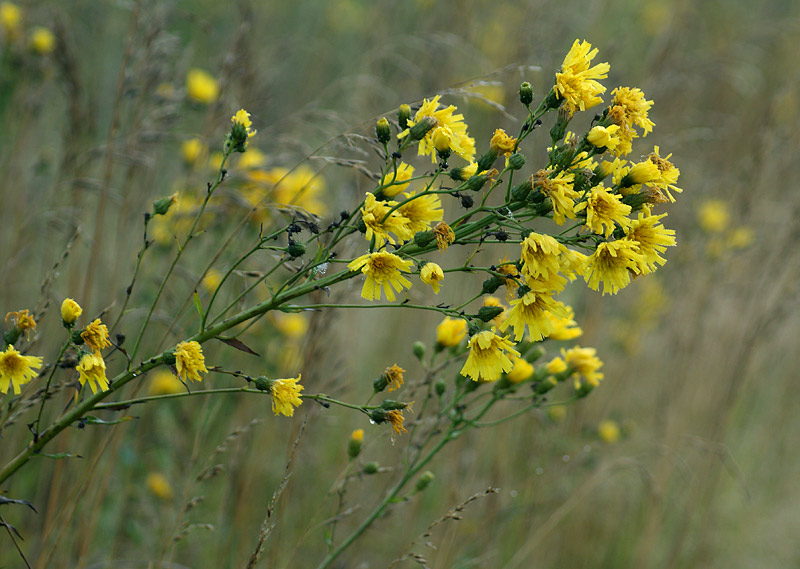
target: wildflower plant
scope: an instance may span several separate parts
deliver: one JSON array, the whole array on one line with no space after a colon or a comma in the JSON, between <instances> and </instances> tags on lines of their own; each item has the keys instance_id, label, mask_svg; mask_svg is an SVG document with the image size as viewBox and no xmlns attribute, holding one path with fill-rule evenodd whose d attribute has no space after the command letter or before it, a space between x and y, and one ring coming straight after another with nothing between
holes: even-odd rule
<instances>
[{"instance_id":1,"label":"wildflower plant","mask_svg":"<svg viewBox=\"0 0 800 569\"><path fill-rule=\"evenodd\" d=\"M77 300L63 299L60 316L66 335L57 358L46 364L42 357L23 355L13 344L36 326L27 311L10 312L0 361L0 383L5 405L0 428L17 409L32 412L30 441L0 469L0 484L14 476L64 430L102 411L113 416L133 406L230 392L268 396L273 414L291 418L307 400L360 413L364 425L348 439L349 471L374 475L380 468L360 460L370 452L366 441L388 426L393 441L410 440L407 455L387 493L348 536L337 539L334 523L327 533L328 552L318 567L329 567L396 501L422 491L436 479L426 469L443 447L472 428L486 428L523 417L531 410L586 397L604 378L595 348L554 344L577 340L582 333L572 308L558 297L570 283L580 281L604 295L618 293L634 279L651 274L666 262L666 250L676 244L675 231L663 227L660 208L676 199L679 171L657 146L642 159L629 159L635 140L651 134L654 125L647 114L653 105L638 88L617 87L606 105L603 100L609 63L594 63L599 50L576 39L555 76L552 88L537 99L527 81L518 92L525 118L512 135L498 127L487 141L472 138L464 115L437 95L415 106L401 105L395 117L379 119L369 141L381 158L369 175L373 186L359 202L332 219L323 217L333 209L322 201L324 183L303 166L292 171L277 166L266 170L256 149L258 117L241 108L231 118L213 179L199 197L173 195L157 200L144 218L144 237L131 280L118 310L87 318ZM257 365L246 371L226 369L204 352L212 338L241 353L257 353L240 338L265 316L276 329L300 342L307 326L301 315L339 308L402 309L438 312L442 319L437 328L423 333L413 352L424 368L423 377L410 379L400 364L391 364L365 391L364 404L313 392L314 377L270 377ZM152 349L153 319L166 301L165 289L174 279L179 260L203 238L219 188L232 180L229 171L234 155L241 155L236 197L246 208L242 230L253 239L250 246L210 260L187 295L194 334L168 334L172 348ZM157 247L176 246L172 260L142 311L129 311L154 240ZM219 84L204 71L192 69L186 80L187 97L195 103L210 104L219 98ZM61 414L43 413L58 393L52 389L64 366L72 375L72 401ZM270 252L273 264L250 274L242 290L232 293L230 285L251 257ZM318 292L345 287L351 280L362 298L350 304L321 301ZM180 150L186 163L193 166L206 153L202 141L190 141ZM567 131L576 114L596 113L585 133ZM537 145L547 147L547 162L529 167L527 157ZM209 376L223 376L235 386L221 388L204 386ZM149 372L158 379L143 397L137 391ZM442 290L459 300L443 303L433 299ZM553 117L549 133L543 127L548 114ZM169 486L153 493L171 497ZM496 262L477 263L488 255ZM561 355L547 358L549 348Z\"/></svg>"}]
</instances>

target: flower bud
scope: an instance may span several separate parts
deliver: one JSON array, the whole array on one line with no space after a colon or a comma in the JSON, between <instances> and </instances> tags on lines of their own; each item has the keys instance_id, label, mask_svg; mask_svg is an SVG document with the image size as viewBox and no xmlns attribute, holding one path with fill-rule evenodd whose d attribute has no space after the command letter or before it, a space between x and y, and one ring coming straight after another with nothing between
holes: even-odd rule
<instances>
[{"instance_id":1,"label":"flower bud","mask_svg":"<svg viewBox=\"0 0 800 569\"><path fill-rule=\"evenodd\" d=\"M420 361L422 361L425 355L426 349L425 344L420 341L415 341L412 346L412 351L415 357Z\"/></svg>"},{"instance_id":2,"label":"flower bud","mask_svg":"<svg viewBox=\"0 0 800 569\"><path fill-rule=\"evenodd\" d=\"M377 121L376 128L376 134L378 141L384 144L388 143L391 138L390 126L388 120L384 117Z\"/></svg>"},{"instance_id":3,"label":"flower bud","mask_svg":"<svg viewBox=\"0 0 800 569\"><path fill-rule=\"evenodd\" d=\"M502 306L482 306L477 313L477 317L484 322L487 322L495 318L505 310Z\"/></svg>"},{"instance_id":4,"label":"flower bud","mask_svg":"<svg viewBox=\"0 0 800 569\"><path fill-rule=\"evenodd\" d=\"M360 454L363 442L364 433L363 429L358 429L353 431L349 440L348 447L348 455L351 460L356 458Z\"/></svg>"},{"instance_id":5,"label":"flower bud","mask_svg":"<svg viewBox=\"0 0 800 569\"><path fill-rule=\"evenodd\" d=\"M482 282L482 287L481 294L491 294L495 292L498 288L504 284L505 279L499 276L495 275Z\"/></svg>"},{"instance_id":6,"label":"flower bud","mask_svg":"<svg viewBox=\"0 0 800 569\"><path fill-rule=\"evenodd\" d=\"M417 141L422 139L432 129L436 126L437 120L431 116L425 116L409 130L409 136L412 141Z\"/></svg>"},{"instance_id":7,"label":"flower bud","mask_svg":"<svg viewBox=\"0 0 800 569\"><path fill-rule=\"evenodd\" d=\"M529 177L526 181L512 188L511 195L513 200L520 202L525 201L528 195L532 190L532 183Z\"/></svg>"},{"instance_id":8,"label":"flower bud","mask_svg":"<svg viewBox=\"0 0 800 569\"><path fill-rule=\"evenodd\" d=\"M389 382L388 378L385 373L376 378L373 382L373 389L376 394L384 390L388 386Z\"/></svg>"},{"instance_id":9,"label":"flower bud","mask_svg":"<svg viewBox=\"0 0 800 569\"><path fill-rule=\"evenodd\" d=\"M417 481L415 487L417 492L424 491L435 478L434 474L430 471L424 471L421 475Z\"/></svg>"},{"instance_id":10,"label":"flower bud","mask_svg":"<svg viewBox=\"0 0 800 569\"><path fill-rule=\"evenodd\" d=\"M306 248L304 244L290 239L286 250L289 254L292 259L294 259L302 256L305 254Z\"/></svg>"},{"instance_id":11,"label":"flower bud","mask_svg":"<svg viewBox=\"0 0 800 569\"><path fill-rule=\"evenodd\" d=\"M519 170L524 166L525 162L525 156L517 152L511 155L508 162L508 167L513 170Z\"/></svg>"},{"instance_id":12,"label":"flower bud","mask_svg":"<svg viewBox=\"0 0 800 569\"><path fill-rule=\"evenodd\" d=\"M491 168L498 156L498 150L489 148L491 149L478 159L478 172L482 172L487 170Z\"/></svg>"},{"instance_id":13,"label":"flower bud","mask_svg":"<svg viewBox=\"0 0 800 569\"><path fill-rule=\"evenodd\" d=\"M398 110L398 120L399 126L401 130L405 130L408 126L408 121L411 116L411 110L408 104L401 104Z\"/></svg>"},{"instance_id":14,"label":"flower bud","mask_svg":"<svg viewBox=\"0 0 800 569\"><path fill-rule=\"evenodd\" d=\"M168 211L172 205L174 205L177 201L177 192L170 196L166 197L156 200L153 204L153 211L152 215L165 215Z\"/></svg>"},{"instance_id":15,"label":"flower bud","mask_svg":"<svg viewBox=\"0 0 800 569\"><path fill-rule=\"evenodd\" d=\"M446 383L442 380L440 379L435 382L434 387L435 393L436 391L437 396L441 397L445 392L446 390Z\"/></svg>"},{"instance_id":16,"label":"flower bud","mask_svg":"<svg viewBox=\"0 0 800 569\"><path fill-rule=\"evenodd\" d=\"M66 328L67 327L72 327L77 319L79 318L82 312L80 305L71 298L67 298L62 302L61 311L62 320Z\"/></svg>"},{"instance_id":17,"label":"flower bud","mask_svg":"<svg viewBox=\"0 0 800 569\"><path fill-rule=\"evenodd\" d=\"M530 83L526 81L521 84L519 90L519 98L522 104L527 106L531 104L533 100L533 92L532 87Z\"/></svg>"},{"instance_id":18,"label":"flower bud","mask_svg":"<svg viewBox=\"0 0 800 569\"><path fill-rule=\"evenodd\" d=\"M408 407L408 403L401 402L389 399L385 399L381 405L381 409L387 411L398 410L402 410Z\"/></svg>"},{"instance_id":19,"label":"flower bud","mask_svg":"<svg viewBox=\"0 0 800 569\"><path fill-rule=\"evenodd\" d=\"M376 461L372 461L364 464L363 471L365 474L371 475L377 473L379 469L379 465Z\"/></svg>"}]
</instances>

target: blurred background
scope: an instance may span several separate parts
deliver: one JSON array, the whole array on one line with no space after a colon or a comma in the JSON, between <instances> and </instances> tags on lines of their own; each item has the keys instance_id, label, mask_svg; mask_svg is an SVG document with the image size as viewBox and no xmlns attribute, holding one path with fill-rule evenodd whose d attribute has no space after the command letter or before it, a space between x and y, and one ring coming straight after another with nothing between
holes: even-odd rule
<instances>
[{"instance_id":1,"label":"blurred background","mask_svg":"<svg viewBox=\"0 0 800 569\"><path fill-rule=\"evenodd\" d=\"M605 380L586 401L552 408L454 442L429 466L437 478L419 499L398 505L345 555L342 567L383 567L406 552L413 537L469 496L494 486L499 492L471 503L460 521L439 524L422 549L430 567L495 567L768 568L800 566L800 467L797 387L800 206L795 161L800 145L799 5L793 1L666 1L343 0L279 2L143 1L97 2L18 1L0 9L0 193L0 303L3 313L27 307L42 316L28 352L54 359L62 339L57 307L67 295L80 301L87 315L119 313L141 243L142 217L154 199L179 192L180 203L167 221L150 224L154 245L119 333L133 336L175 248L172 233L203 194L232 113L243 106L259 131L249 152L236 159L205 223L210 235L233 235L229 248L244 247L262 219L242 217L264 194L258 187L295 168L283 184L314 187L304 206L329 220L358 201L372 184L358 169L377 169L378 157L358 137L371 134L376 119L438 92L463 112L480 151L498 126L515 133L525 115L516 95L520 81L531 81L538 100L551 87L554 74L575 38L589 40L611 67L606 87L637 86L653 101L654 132L636 148L646 155L655 143L681 171L681 193L663 223L677 231L678 247L668 252L666 267L609 298L574 284L566 294L585 333L580 345L595 346L604 362ZM33 501L39 514L5 509L4 519L19 529L33 567L144 567L160 557L172 567L242 567L248 561L302 420L308 419L261 563L266 567L314 567L324 551L322 521L332 512L326 493L347 464L347 439L354 428L366 429L364 458L397 464L404 447L354 413L305 404L292 420L274 417L265 398L238 396L177 401L133 409L134 422L67 431L49 451L85 457L37 461L0 491ZM206 360L250 373L287 377L301 371L308 390L358 400L385 367L397 362L411 379L422 372L411 353L412 341L434 342L437 316L399 311L353 311L264 318L242 338L263 355L260 360L209 343ZM194 327L190 296L195 284L205 303L225 263L209 264L221 243L202 241L181 262L145 341L146 350L164 349ZM364 513L383 493L389 477L373 476L350 488ZM7 460L29 437L24 416L1 432L0 459ZM170 392L175 383L154 374L139 385L143 393ZM529 144L528 164L542 160L544 139ZM356 299L356 284L334 292L330 302ZM0 564L18 567L16 552L4 544ZM209 377L210 386L228 386L233 378ZM256 272L272 259L266 258L247 267ZM356 526L358 512L337 531ZM445 220L457 209L445 201Z\"/></svg>"}]
</instances>

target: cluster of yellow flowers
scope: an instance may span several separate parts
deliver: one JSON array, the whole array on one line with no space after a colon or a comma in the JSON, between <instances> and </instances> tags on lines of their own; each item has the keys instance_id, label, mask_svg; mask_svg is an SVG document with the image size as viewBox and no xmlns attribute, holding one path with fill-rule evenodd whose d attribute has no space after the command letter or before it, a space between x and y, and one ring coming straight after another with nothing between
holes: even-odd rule
<instances>
[{"instance_id":1,"label":"cluster of yellow flowers","mask_svg":"<svg viewBox=\"0 0 800 569\"><path fill-rule=\"evenodd\" d=\"M22 26L23 16L22 10L17 4L5 1L0 3L0 30L6 43L15 43L24 37L25 33ZM35 26L28 32L28 39L27 43L30 50L36 54L41 55L48 55L54 51L56 44L56 39L54 35L48 28L41 26Z\"/></svg>"}]
</instances>

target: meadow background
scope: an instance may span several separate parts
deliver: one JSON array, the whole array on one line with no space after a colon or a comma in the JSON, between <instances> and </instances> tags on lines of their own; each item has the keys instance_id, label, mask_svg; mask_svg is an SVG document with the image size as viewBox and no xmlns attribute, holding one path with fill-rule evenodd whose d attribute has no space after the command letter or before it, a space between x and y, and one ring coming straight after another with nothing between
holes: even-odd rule
<instances>
[{"instance_id":1,"label":"meadow background","mask_svg":"<svg viewBox=\"0 0 800 569\"><path fill-rule=\"evenodd\" d=\"M45 25L56 35L55 49L48 56L2 47L0 74L0 306L4 312L38 305L43 311L34 346L52 360L63 333L57 309L62 297L76 297L89 315L122 302L141 241L141 219L153 200L176 191L201 194L212 174L204 159L189 167L180 155L183 141L196 137L216 149L235 109L248 108L259 132L253 143L272 167L304 167L315 173L328 215L352 205L367 187L352 161L375 160L354 142L356 134L371 135L375 120L404 104L442 93L464 113L472 135L485 144L494 128L519 124L518 84L527 79L541 96L575 37L589 40L612 67L606 86L637 85L652 99L655 130L645 142L659 145L681 170L681 194L664 222L679 236L666 267L608 299L582 287L569 298L585 334L581 344L597 346L607 378L586 401L454 441L429 467L437 477L421 497L397 506L344 556L341 567L384 567L407 550L412 539L451 508L491 486L500 490L469 505L459 520L440 524L427 539L437 548L418 547L433 568L495 567L768 568L800 566L800 465L797 402L800 205L795 158L800 150L799 5L792 1L529 1L342 0L281 2L21 2L24 29ZM166 402L130 411L138 419L115 426L71 429L53 443L51 452L79 453L84 459L39 460L0 490L35 503L40 513L3 509L4 518L20 530L33 567L137 568L163 557L166 567L245 567L303 419L308 419L261 563L265 567L315 567L324 550L322 522L331 512L325 494L347 463L347 437L356 428L366 429L364 457L387 465L397 461L404 447L354 413L304 404L292 420L272 415L266 398L238 396ZM437 315L366 310L317 313L307 318L308 330L285 330L277 320L264 320L248 331L247 343L263 353L260 361L209 343L207 361L287 378L301 370L308 390L358 399L384 367L396 362L412 377L421 371L410 350L414 340L432 344ZM161 306L179 306L219 247L212 241L187 254ZM204 68L223 85L219 100L206 106L186 100L185 77L190 68ZM246 189L235 164L209 229L239 222L235 205ZM168 242L149 259L136 302L145 306L169 260ZM353 505L375 503L386 484L379 474L351 486ZM0 458L6 460L30 434L17 423L0 434ZM158 314L147 348L163 347L174 312ZM0 566L21 566L4 535ZM178 315L175 335L191 322L191 303ZM621 428L618 438L598 427L609 419ZM223 386L231 378L210 376L210 385ZM357 298L356 287L333 300Z\"/></svg>"}]
</instances>

